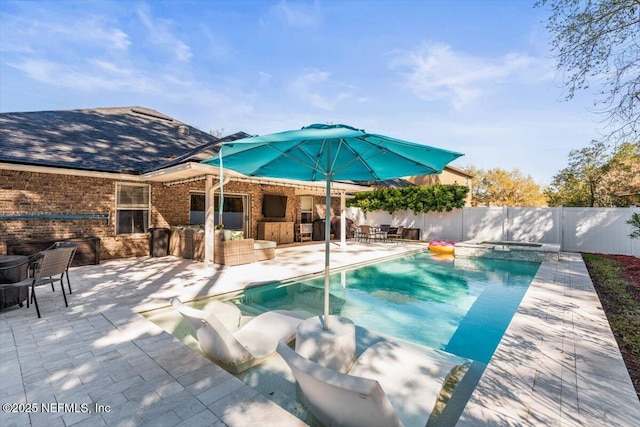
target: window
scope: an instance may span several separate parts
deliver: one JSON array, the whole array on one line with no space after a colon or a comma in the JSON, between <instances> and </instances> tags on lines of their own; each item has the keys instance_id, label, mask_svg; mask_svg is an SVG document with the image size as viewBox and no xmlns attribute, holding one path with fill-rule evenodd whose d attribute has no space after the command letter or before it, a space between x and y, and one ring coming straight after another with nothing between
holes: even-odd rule
<instances>
[{"instance_id":1,"label":"window","mask_svg":"<svg viewBox=\"0 0 640 427\"><path fill-rule=\"evenodd\" d=\"M301 223L313 223L313 196L301 196Z\"/></svg>"},{"instance_id":2,"label":"window","mask_svg":"<svg viewBox=\"0 0 640 427\"><path fill-rule=\"evenodd\" d=\"M124 234L143 233L147 232L149 227L150 195L150 187L147 185L123 184L117 184L116 189L116 234Z\"/></svg>"},{"instance_id":3,"label":"window","mask_svg":"<svg viewBox=\"0 0 640 427\"><path fill-rule=\"evenodd\" d=\"M197 224L204 224L205 220L205 194L199 193L190 193L190 224L194 225Z\"/></svg>"},{"instance_id":4,"label":"window","mask_svg":"<svg viewBox=\"0 0 640 427\"><path fill-rule=\"evenodd\" d=\"M248 202L248 196L225 194L223 202L223 222L225 229L238 230L244 230L246 235L248 235L245 229L245 217L247 216L246 207L251 205ZM214 200L214 208L215 212L214 223L218 226L219 220L219 195L215 195Z\"/></svg>"},{"instance_id":5,"label":"window","mask_svg":"<svg viewBox=\"0 0 640 427\"><path fill-rule=\"evenodd\" d=\"M225 192L223 207L223 222L225 229L237 230L241 230L245 232L245 236L249 236L250 213L248 211L249 207L251 206L248 195L229 194ZM205 193L190 193L190 224L194 225L199 224L204 224L206 211L205 206ZM218 226L219 220L219 194L215 194L213 202L214 212L214 224Z\"/></svg>"}]
</instances>

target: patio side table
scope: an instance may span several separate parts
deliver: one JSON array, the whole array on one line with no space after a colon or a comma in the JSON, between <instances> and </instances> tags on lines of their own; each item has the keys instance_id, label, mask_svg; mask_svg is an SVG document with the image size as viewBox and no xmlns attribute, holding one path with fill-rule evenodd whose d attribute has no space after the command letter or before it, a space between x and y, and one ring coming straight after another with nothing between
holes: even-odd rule
<instances>
[{"instance_id":1,"label":"patio side table","mask_svg":"<svg viewBox=\"0 0 640 427\"><path fill-rule=\"evenodd\" d=\"M0 309L9 307L17 304L21 306L28 296L28 287L24 286L19 287L5 286L27 279L28 275L27 269L28 265L28 257L19 255L2 255L0 258Z\"/></svg>"},{"instance_id":2,"label":"patio side table","mask_svg":"<svg viewBox=\"0 0 640 427\"><path fill-rule=\"evenodd\" d=\"M296 352L319 365L345 373L349 370L355 361L356 347L355 325L352 321L344 317L331 315L329 319L329 329L325 331L323 316L315 316L306 320L299 325L297 330L295 348Z\"/></svg>"}]
</instances>

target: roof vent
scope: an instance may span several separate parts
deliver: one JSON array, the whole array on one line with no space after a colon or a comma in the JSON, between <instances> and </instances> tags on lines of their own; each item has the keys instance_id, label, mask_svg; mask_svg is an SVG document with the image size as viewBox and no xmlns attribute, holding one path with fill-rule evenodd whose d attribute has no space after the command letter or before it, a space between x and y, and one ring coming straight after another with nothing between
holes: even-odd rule
<instances>
[{"instance_id":1,"label":"roof vent","mask_svg":"<svg viewBox=\"0 0 640 427\"><path fill-rule=\"evenodd\" d=\"M178 133L181 135L187 135L189 134L189 130L188 126L184 125L180 125L179 127L178 125Z\"/></svg>"},{"instance_id":2,"label":"roof vent","mask_svg":"<svg viewBox=\"0 0 640 427\"><path fill-rule=\"evenodd\" d=\"M170 117L166 116L156 111L144 108L131 108L132 113L147 117L147 118L151 118L158 119L170 122L171 122L175 121Z\"/></svg>"}]
</instances>

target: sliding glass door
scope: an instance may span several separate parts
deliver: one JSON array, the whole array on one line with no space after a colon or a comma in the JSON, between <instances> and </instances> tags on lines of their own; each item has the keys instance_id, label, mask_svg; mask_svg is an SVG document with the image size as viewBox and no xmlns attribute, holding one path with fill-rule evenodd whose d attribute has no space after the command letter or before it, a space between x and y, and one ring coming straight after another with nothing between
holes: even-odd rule
<instances>
[{"instance_id":1,"label":"sliding glass door","mask_svg":"<svg viewBox=\"0 0 640 427\"><path fill-rule=\"evenodd\" d=\"M232 230L243 231L245 236L249 238L250 210L249 195L235 194L231 194L225 193L222 214L222 219L225 229ZM204 224L205 212L205 197L204 193L190 193L191 204L190 213L190 220L191 224ZM214 222L217 226L219 222L219 193L214 196Z\"/></svg>"}]
</instances>

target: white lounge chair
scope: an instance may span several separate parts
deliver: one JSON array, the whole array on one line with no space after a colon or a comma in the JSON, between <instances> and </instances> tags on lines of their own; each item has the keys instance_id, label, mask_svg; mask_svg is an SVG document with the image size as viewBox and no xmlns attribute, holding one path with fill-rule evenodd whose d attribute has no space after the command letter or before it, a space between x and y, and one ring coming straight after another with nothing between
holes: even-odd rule
<instances>
[{"instance_id":1,"label":"white lounge chair","mask_svg":"<svg viewBox=\"0 0 640 427\"><path fill-rule=\"evenodd\" d=\"M323 367L301 356L284 343L279 343L277 350L290 367L304 397L304 401L313 416L324 425L351 427L410 427L417 426L424 427L437 406L441 410L440 400L446 401L455 385L466 372L470 361L454 356L449 359L437 355L436 351L429 353L414 350L412 346L384 341L371 346L361 355L347 374Z\"/></svg>"},{"instance_id":2,"label":"white lounge chair","mask_svg":"<svg viewBox=\"0 0 640 427\"><path fill-rule=\"evenodd\" d=\"M195 332L200 345L204 353L229 371L235 373L242 372L262 362L275 352L277 345L279 341L291 342L295 337L297 327L304 318L301 314L284 310L276 310L264 313L259 315L240 327L240 322L242 317L241 310L228 303L227 308L232 309L231 314L236 316L239 329L233 332L229 331L213 312L196 309L185 305L177 298L172 298L171 303L189 323Z\"/></svg>"}]
</instances>

